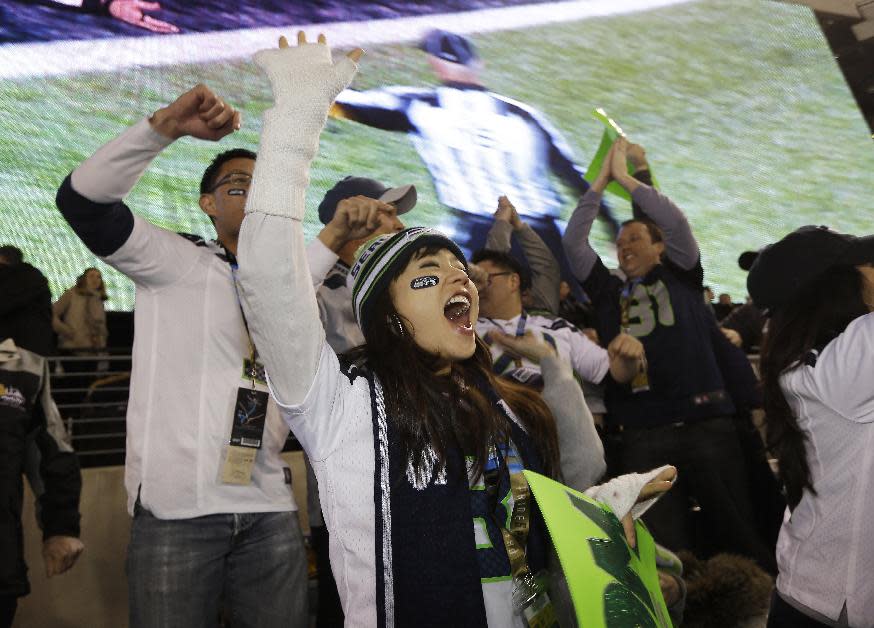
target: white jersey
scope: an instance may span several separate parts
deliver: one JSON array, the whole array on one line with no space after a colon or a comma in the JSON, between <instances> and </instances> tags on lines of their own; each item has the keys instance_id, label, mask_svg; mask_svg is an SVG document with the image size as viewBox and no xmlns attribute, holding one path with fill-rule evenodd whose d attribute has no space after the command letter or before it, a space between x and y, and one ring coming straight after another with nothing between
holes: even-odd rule
<instances>
[{"instance_id":1,"label":"white jersey","mask_svg":"<svg viewBox=\"0 0 874 628\"><path fill-rule=\"evenodd\" d=\"M511 336L521 336L527 331L531 331L553 346L556 350L559 356L569 361L575 373L582 381L597 385L601 383L609 370L609 359L606 350L596 344L565 320L559 317L524 312L508 320L479 318L477 322L477 333L486 340L490 347L495 373L509 377L520 383L538 386L542 383L539 365L525 358L520 358L508 353L498 344L489 342L487 335L490 330L497 330Z\"/></svg>"},{"instance_id":2,"label":"white jersey","mask_svg":"<svg viewBox=\"0 0 874 628\"><path fill-rule=\"evenodd\" d=\"M873 626L874 621L874 544L870 539L870 525L874 518L874 317L874 312L856 319L816 357L782 375L781 385L790 407L807 439L806 449L815 495L805 490L798 505L784 521L777 545L778 578L777 587L782 594L833 620L837 620L845 603L850 626Z\"/></svg>"},{"instance_id":3,"label":"white jersey","mask_svg":"<svg viewBox=\"0 0 874 628\"><path fill-rule=\"evenodd\" d=\"M569 147L556 129L534 108L474 85L446 85L431 89L395 87L365 91L344 90L336 100L335 115L387 130L408 132L415 148L431 174L440 201L447 206L475 214L492 215L496 198L504 194L511 198L521 214L532 216L559 216L563 201L550 178L553 174L581 195L587 188L582 172L576 167Z\"/></svg>"}]
</instances>

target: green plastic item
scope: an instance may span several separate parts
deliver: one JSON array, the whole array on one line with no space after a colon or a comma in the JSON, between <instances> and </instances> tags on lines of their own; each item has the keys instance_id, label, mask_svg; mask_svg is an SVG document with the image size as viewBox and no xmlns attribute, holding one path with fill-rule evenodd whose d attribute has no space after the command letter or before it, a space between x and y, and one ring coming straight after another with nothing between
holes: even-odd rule
<instances>
[{"instance_id":1,"label":"green plastic item","mask_svg":"<svg viewBox=\"0 0 874 628\"><path fill-rule=\"evenodd\" d=\"M605 113L603 108L596 108L592 113L595 118L603 123L605 127L597 150L586 172L586 176L591 181L596 177L611 146L618 137L624 137L625 133L617 123ZM626 200L631 200L630 194L621 186L612 180L605 190ZM659 187L651 168L653 187ZM632 170L629 168L630 175Z\"/></svg>"},{"instance_id":2,"label":"green plastic item","mask_svg":"<svg viewBox=\"0 0 874 628\"><path fill-rule=\"evenodd\" d=\"M582 628L671 628L672 624L660 589L655 557L655 543L644 525L636 521L637 547L631 548L626 541L622 525L609 507L542 475L529 471L523 471L545 521L568 586L578 624Z\"/></svg>"}]
</instances>

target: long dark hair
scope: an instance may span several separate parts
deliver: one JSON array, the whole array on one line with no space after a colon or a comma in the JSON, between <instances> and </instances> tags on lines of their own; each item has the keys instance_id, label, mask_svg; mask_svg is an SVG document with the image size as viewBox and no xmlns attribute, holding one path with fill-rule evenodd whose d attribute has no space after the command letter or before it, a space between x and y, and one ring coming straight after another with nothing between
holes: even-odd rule
<instances>
[{"instance_id":1,"label":"long dark hair","mask_svg":"<svg viewBox=\"0 0 874 628\"><path fill-rule=\"evenodd\" d=\"M535 444L547 474L556 479L559 475L559 455L557 433L553 415L539 394L532 390L496 376L492 372L491 354L485 344L477 337L475 353L466 360L447 364L417 346L409 331L400 331L397 322L401 320L386 289L374 304L373 314L363 333L367 344L350 351L346 357L353 361L364 359L382 383L387 411L416 469L422 469L432 449L440 466L445 464L449 449L459 448L465 456L474 456L473 474L479 479L493 446L507 441L511 432L507 421L484 394L483 389L490 386L512 409ZM449 365L449 375L437 375L438 370Z\"/></svg>"},{"instance_id":2,"label":"long dark hair","mask_svg":"<svg viewBox=\"0 0 874 628\"><path fill-rule=\"evenodd\" d=\"M75 286L80 293L81 294L87 294L87 274L91 271L96 271L100 273L99 269L90 266L89 268L85 269L77 279ZM108 297L101 272L101 280L100 285L97 290L97 296L104 301L108 300Z\"/></svg>"},{"instance_id":3,"label":"long dark hair","mask_svg":"<svg viewBox=\"0 0 874 628\"><path fill-rule=\"evenodd\" d=\"M779 461L779 473L786 490L789 507L794 509L800 501L805 488L816 494L811 478L805 447L806 436L800 427L786 400L779 383L780 375L801 364L812 350L820 350L844 331L848 324L869 311L862 297L863 277L854 266L835 266L802 290L791 303L776 309L772 314L762 343L761 364L768 447Z\"/></svg>"}]
</instances>

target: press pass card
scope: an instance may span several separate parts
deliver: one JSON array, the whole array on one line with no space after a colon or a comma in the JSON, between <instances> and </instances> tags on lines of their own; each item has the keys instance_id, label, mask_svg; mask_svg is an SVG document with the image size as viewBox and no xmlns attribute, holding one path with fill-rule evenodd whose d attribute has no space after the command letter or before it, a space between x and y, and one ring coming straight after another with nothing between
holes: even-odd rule
<instances>
[{"instance_id":1,"label":"press pass card","mask_svg":"<svg viewBox=\"0 0 874 628\"><path fill-rule=\"evenodd\" d=\"M230 445L253 448L261 448L268 402L268 393L253 389L240 387L238 391L233 414L233 424L230 441Z\"/></svg>"}]
</instances>

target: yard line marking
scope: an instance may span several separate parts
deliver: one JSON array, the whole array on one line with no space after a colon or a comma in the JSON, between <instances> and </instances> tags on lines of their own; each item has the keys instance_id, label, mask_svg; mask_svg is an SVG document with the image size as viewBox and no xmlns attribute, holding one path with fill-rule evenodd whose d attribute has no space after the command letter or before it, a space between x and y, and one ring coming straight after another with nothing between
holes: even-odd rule
<instances>
[{"instance_id":1,"label":"yard line marking","mask_svg":"<svg viewBox=\"0 0 874 628\"><path fill-rule=\"evenodd\" d=\"M157 67L176 64L203 63L246 58L277 41L280 34L291 35L301 29L311 32L324 32L332 46L342 48L417 41L429 30L439 28L462 34L480 33L523 28L655 9L690 2L695 0L572 0L567 1L391 19L253 28L218 32L79 40L0 45L0 79L18 79L67 75L88 72L112 72L135 67Z\"/></svg>"}]
</instances>

